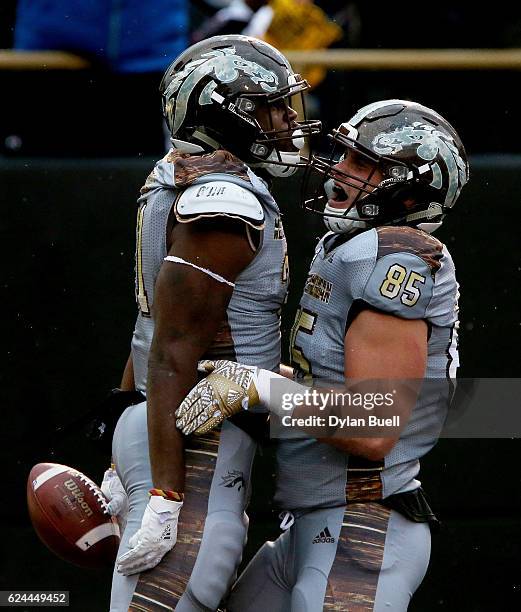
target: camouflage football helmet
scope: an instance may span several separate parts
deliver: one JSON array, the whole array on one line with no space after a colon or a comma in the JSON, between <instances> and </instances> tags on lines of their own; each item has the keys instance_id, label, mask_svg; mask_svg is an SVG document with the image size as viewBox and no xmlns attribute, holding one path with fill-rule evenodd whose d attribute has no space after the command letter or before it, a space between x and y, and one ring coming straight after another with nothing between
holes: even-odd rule
<instances>
[{"instance_id":1,"label":"camouflage football helmet","mask_svg":"<svg viewBox=\"0 0 521 612\"><path fill-rule=\"evenodd\" d=\"M372 103L362 108L349 120L329 135L335 145L329 157L314 156L306 178L303 199L305 208L323 215L326 225L334 232L347 232L382 225L410 225L431 232L439 227L447 212L452 209L469 177L467 157L462 141L452 126L436 112L418 103L394 99ZM374 167L366 181L333 167L339 160L346 157L354 152ZM357 195L345 209L329 205L328 201L334 200L336 191L342 191L342 185L358 190ZM310 173L313 169L325 178L325 189L317 189L309 199Z\"/></svg>"},{"instance_id":2,"label":"camouflage football helmet","mask_svg":"<svg viewBox=\"0 0 521 612\"><path fill-rule=\"evenodd\" d=\"M261 105L269 111L271 105L284 104L288 109L291 96L300 95L309 88L308 83L293 71L287 59L272 46L255 38L239 35L228 35L210 38L193 45L180 55L167 69L160 85L164 115L174 143L181 140L203 150L226 149L248 164L264 167L274 176L289 176L303 163L300 154L305 138L320 131L320 121L293 122L290 130L261 127L256 113Z\"/></svg>"}]
</instances>

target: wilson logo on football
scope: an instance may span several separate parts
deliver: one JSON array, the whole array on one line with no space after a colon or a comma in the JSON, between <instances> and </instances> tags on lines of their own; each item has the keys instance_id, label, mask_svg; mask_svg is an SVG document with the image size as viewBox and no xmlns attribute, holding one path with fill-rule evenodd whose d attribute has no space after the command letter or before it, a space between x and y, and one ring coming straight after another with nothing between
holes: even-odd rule
<instances>
[{"instance_id":1,"label":"wilson logo on football","mask_svg":"<svg viewBox=\"0 0 521 612\"><path fill-rule=\"evenodd\" d=\"M313 544L322 543L333 543L335 542L335 538L331 536L331 534L327 526L326 526L324 530L319 533L313 540Z\"/></svg>"},{"instance_id":2,"label":"wilson logo on football","mask_svg":"<svg viewBox=\"0 0 521 612\"><path fill-rule=\"evenodd\" d=\"M93 511L84 499L84 494L73 479L70 479L64 482L64 486L70 491L76 500L79 505L83 510L88 517L90 517L93 515Z\"/></svg>"}]
</instances>

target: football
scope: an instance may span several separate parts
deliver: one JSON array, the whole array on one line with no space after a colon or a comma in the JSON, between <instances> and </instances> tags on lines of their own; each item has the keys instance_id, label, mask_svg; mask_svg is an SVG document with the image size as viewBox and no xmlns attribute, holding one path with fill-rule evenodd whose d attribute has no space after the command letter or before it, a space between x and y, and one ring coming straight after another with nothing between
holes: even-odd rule
<instances>
[{"instance_id":1,"label":"football","mask_svg":"<svg viewBox=\"0 0 521 612\"><path fill-rule=\"evenodd\" d=\"M76 469L55 463L39 463L31 469L27 484L27 500L29 513L34 529L43 543L54 553L66 561L82 567L99 568L112 565L116 557L120 539L120 531L116 518L110 516L106 510L106 500L100 489L92 480Z\"/></svg>"}]
</instances>

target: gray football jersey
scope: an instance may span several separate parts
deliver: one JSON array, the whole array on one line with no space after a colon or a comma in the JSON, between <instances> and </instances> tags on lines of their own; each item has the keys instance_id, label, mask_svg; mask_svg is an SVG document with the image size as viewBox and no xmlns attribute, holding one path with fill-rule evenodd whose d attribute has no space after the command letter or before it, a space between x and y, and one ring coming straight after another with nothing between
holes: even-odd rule
<instances>
[{"instance_id":1,"label":"gray football jersey","mask_svg":"<svg viewBox=\"0 0 521 612\"><path fill-rule=\"evenodd\" d=\"M199 156L189 156L171 150L155 167L142 189L139 204L136 234L136 294L139 310L132 340L132 353L136 388L145 393L146 388L148 356L154 330L153 309L155 281L167 251L167 231L175 218L173 209L182 190L190 186L218 180L236 184L252 192L261 204L264 216L261 242L254 259L238 277L227 310L227 314L213 343L204 357L229 359L271 370L278 370L280 359L280 311L287 294L288 280L287 246L278 207L263 181L239 160L225 151Z\"/></svg>"},{"instance_id":2,"label":"gray football jersey","mask_svg":"<svg viewBox=\"0 0 521 612\"><path fill-rule=\"evenodd\" d=\"M362 232L351 239L329 232L318 244L293 327L291 341L292 363L300 380L320 380L339 385L344 384L344 340L350 321L360 308L368 307L403 318L425 320L430 327L426 379L436 379L436 384L424 384L409 421L392 451L385 458L380 473L383 497L416 488L419 460L435 443L445 419L453 379L459 364L457 346L458 308L458 289L453 262L445 246L430 235L410 227L383 227ZM346 502L346 480L349 476L348 455L328 445L311 438L282 440L278 446L278 467L279 473L276 501L279 506L289 509L340 505Z\"/></svg>"}]
</instances>

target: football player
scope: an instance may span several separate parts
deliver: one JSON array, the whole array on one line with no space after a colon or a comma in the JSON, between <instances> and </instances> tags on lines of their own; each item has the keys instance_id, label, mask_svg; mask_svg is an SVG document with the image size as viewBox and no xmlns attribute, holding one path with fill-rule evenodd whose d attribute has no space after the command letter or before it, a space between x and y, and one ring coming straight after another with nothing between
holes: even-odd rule
<instances>
[{"instance_id":1,"label":"football player","mask_svg":"<svg viewBox=\"0 0 521 612\"><path fill-rule=\"evenodd\" d=\"M288 266L285 238L278 206L269 190L271 177L290 177L302 163L300 152L308 135L320 131L320 121L298 123L288 98L300 95L309 87L275 48L254 38L232 35L207 39L187 49L168 68L160 85L164 112L174 147L157 163L141 191L136 228L136 295L139 309L124 379L126 389L134 387L146 395L146 402L128 407L117 423L113 441L113 459L128 499L129 511L113 577L111 611L127 611L141 571L154 567L176 542L179 522L179 540L159 574L149 573L135 594L136 607L165 598L165 604L178 610L215 610L230 584L239 563L247 530L246 504L256 440L266 423L266 414L243 414L223 424L222 431L188 441L184 456L182 435L176 430L174 412L198 379L197 364L202 357L234 359L269 370L278 370L280 359L280 310L287 294ZM107 476L105 489L122 492L113 474Z\"/></svg>"},{"instance_id":2,"label":"football player","mask_svg":"<svg viewBox=\"0 0 521 612\"><path fill-rule=\"evenodd\" d=\"M417 103L400 100L386 100L367 105L331 134L338 156L313 159L312 167L326 178L326 197L317 191L305 206L322 214L329 231L317 246L290 340L295 381L286 381L277 374L224 361L200 364L212 373L195 387L178 409L178 424L186 434L208 429L225 417L261 402L279 417L309 415L309 407L298 406L288 413L280 398L304 393L305 387L297 381L310 377L342 385L362 378L424 381L413 395L410 415L399 433L357 436L349 433L332 437L289 435L278 443L277 505L287 511L286 530L275 542L266 542L234 585L227 609L233 612L351 610L404 611L427 570L430 552L430 529L436 522L418 480L419 459L434 446L444 422L457 367L458 289L453 262L446 246L431 235L453 207L469 177L464 147L454 128L436 112Z\"/></svg>"}]
</instances>

